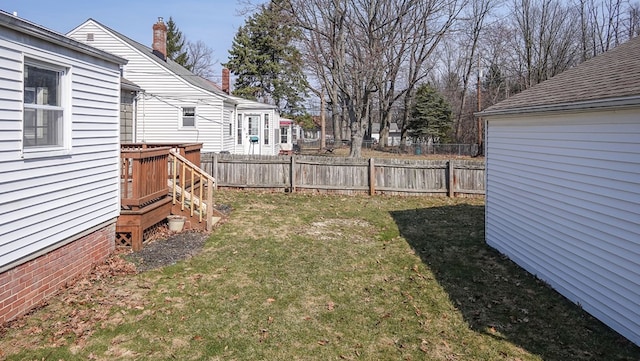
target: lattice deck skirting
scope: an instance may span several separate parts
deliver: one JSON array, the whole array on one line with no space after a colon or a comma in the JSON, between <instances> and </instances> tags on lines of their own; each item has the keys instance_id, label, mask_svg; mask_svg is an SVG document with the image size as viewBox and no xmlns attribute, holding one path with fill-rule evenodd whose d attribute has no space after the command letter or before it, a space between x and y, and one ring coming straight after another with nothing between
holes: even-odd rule
<instances>
[{"instance_id":1,"label":"lattice deck skirting","mask_svg":"<svg viewBox=\"0 0 640 361\"><path fill-rule=\"evenodd\" d=\"M171 214L171 206L172 208L171 198L165 197L138 210L121 210L121 214L118 218L116 226L116 245L120 244L132 247L135 252L142 248L145 232L159 223L165 221L167 216Z\"/></svg>"}]
</instances>

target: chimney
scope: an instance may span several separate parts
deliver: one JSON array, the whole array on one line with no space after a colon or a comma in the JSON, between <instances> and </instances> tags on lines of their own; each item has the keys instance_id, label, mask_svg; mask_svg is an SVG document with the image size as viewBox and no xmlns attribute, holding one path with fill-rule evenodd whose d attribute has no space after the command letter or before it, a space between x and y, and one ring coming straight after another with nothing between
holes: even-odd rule
<instances>
[{"instance_id":1,"label":"chimney","mask_svg":"<svg viewBox=\"0 0 640 361\"><path fill-rule=\"evenodd\" d=\"M161 59L166 61L167 55L166 44L167 32L167 28L163 21L163 17L159 17L158 22L153 25L153 46L152 44L153 53Z\"/></svg>"},{"instance_id":2,"label":"chimney","mask_svg":"<svg viewBox=\"0 0 640 361\"><path fill-rule=\"evenodd\" d=\"M226 93L226 94L230 94L230 72L228 68L223 68L222 71L222 91Z\"/></svg>"}]
</instances>

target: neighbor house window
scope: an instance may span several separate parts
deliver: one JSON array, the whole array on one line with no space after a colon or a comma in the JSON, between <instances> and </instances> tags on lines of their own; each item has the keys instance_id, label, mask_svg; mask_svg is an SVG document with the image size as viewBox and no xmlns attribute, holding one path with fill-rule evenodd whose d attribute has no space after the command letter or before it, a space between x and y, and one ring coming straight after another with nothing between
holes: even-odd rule
<instances>
[{"instance_id":1,"label":"neighbor house window","mask_svg":"<svg viewBox=\"0 0 640 361\"><path fill-rule=\"evenodd\" d=\"M58 148L64 146L64 121L65 111L63 101L63 80L66 70L55 67L26 62L24 66L24 96L23 143L24 149L47 148Z\"/></svg>"},{"instance_id":2,"label":"neighbor house window","mask_svg":"<svg viewBox=\"0 0 640 361\"><path fill-rule=\"evenodd\" d=\"M279 130L281 130L281 136L280 134L281 142L282 143L288 143L288 127L283 127Z\"/></svg>"},{"instance_id":3,"label":"neighbor house window","mask_svg":"<svg viewBox=\"0 0 640 361\"><path fill-rule=\"evenodd\" d=\"M259 126L260 116L251 115L247 117L249 136L250 136L255 139L259 134Z\"/></svg>"},{"instance_id":4,"label":"neighbor house window","mask_svg":"<svg viewBox=\"0 0 640 361\"><path fill-rule=\"evenodd\" d=\"M195 119L196 111L195 107L183 107L182 110L182 127L195 127Z\"/></svg>"},{"instance_id":5,"label":"neighbor house window","mask_svg":"<svg viewBox=\"0 0 640 361\"><path fill-rule=\"evenodd\" d=\"M269 144L270 133L269 132L269 114L264 114L264 126L263 130L264 136L264 144Z\"/></svg>"},{"instance_id":6,"label":"neighbor house window","mask_svg":"<svg viewBox=\"0 0 640 361\"><path fill-rule=\"evenodd\" d=\"M242 144L242 114L238 114L237 119L237 144L240 145Z\"/></svg>"}]
</instances>

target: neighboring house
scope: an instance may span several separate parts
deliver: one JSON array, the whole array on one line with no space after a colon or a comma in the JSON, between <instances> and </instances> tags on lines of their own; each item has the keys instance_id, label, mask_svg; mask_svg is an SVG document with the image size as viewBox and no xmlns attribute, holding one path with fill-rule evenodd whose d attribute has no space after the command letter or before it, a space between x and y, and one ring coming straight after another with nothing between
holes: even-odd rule
<instances>
[{"instance_id":1,"label":"neighboring house","mask_svg":"<svg viewBox=\"0 0 640 361\"><path fill-rule=\"evenodd\" d=\"M203 143L202 152L226 152L242 154L261 154L270 155L277 154L279 148L275 137L279 130L279 114L274 106L232 97L213 83L192 73L166 56L166 26L160 17L158 22L152 26L153 47L149 48L92 19L88 20L68 33L69 37L127 59L128 63L123 69L123 77L140 88L134 105L133 142L162 143ZM223 79L223 88L228 91L228 72L226 72L226 84Z\"/></svg>"},{"instance_id":2,"label":"neighboring house","mask_svg":"<svg viewBox=\"0 0 640 361\"><path fill-rule=\"evenodd\" d=\"M486 120L486 241L491 245L609 326L640 346L640 36L557 76L493 106L478 114Z\"/></svg>"},{"instance_id":3,"label":"neighboring house","mask_svg":"<svg viewBox=\"0 0 640 361\"><path fill-rule=\"evenodd\" d=\"M119 130L120 88L120 67L125 64L125 60L81 43L5 12L0 12L0 137L0 323L8 321L26 312L81 274L88 273L95 264L102 262L115 248L115 223L120 212L119 187L120 157Z\"/></svg>"},{"instance_id":4,"label":"neighboring house","mask_svg":"<svg viewBox=\"0 0 640 361\"><path fill-rule=\"evenodd\" d=\"M395 146L400 145L401 137L401 129L399 128L397 123L393 122L389 124L388 143L389 146ZM374 139L378 142L380 141L380 123L372 123L371 136Z\"/></svg>"},{"instance_id":5,"label":"neighboring house","mask_svg":"<svg viewBox=\"0 0 640 361\"><path fill-rule=\"evenodd\" d=\"M227 95L227 97L233 100L236 104L236 123L234 129L236 134L229 134L228 139L233 140L232 144L228 144L225 149L231 153L236 154L250 154L277 155L281 148L280 132L281 134L279 113L276 107L258 102ZM288 143L286 138L284 143Z\"/></svg>"}]
</instances>

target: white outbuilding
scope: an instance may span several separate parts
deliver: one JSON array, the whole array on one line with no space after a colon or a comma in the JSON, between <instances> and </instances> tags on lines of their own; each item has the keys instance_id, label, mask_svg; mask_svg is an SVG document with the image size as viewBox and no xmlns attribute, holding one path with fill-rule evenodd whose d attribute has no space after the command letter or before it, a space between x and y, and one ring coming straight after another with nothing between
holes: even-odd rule
<instances>
[{"instance_id":1,"label":"white outbuilding","mask_svg":"<svg viewBox=\"0 0 640 361\"><path fill-rule=\"evenodd\" d=\"M488 243L594 316L633 342L640 345L640 36L561 74L493 106L478 114L486 121L486 238Z\"/></svg>"}]
</instances>

